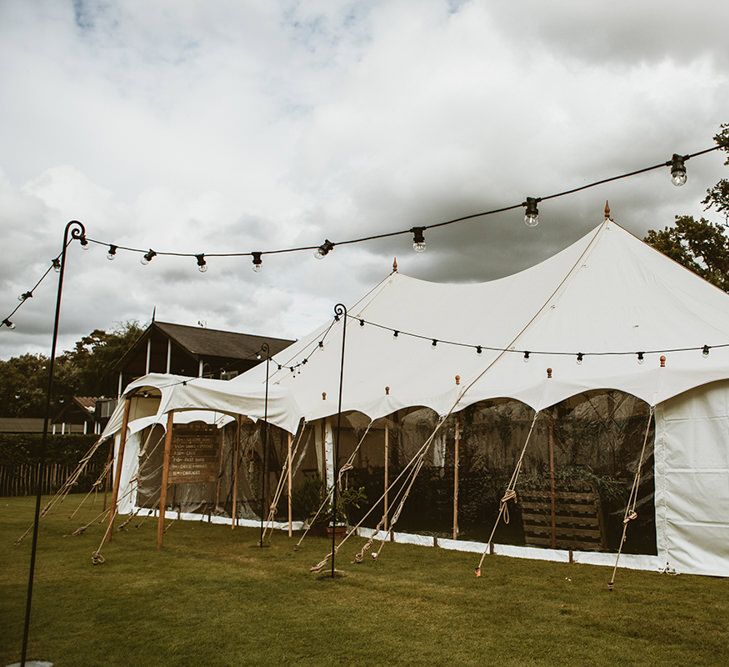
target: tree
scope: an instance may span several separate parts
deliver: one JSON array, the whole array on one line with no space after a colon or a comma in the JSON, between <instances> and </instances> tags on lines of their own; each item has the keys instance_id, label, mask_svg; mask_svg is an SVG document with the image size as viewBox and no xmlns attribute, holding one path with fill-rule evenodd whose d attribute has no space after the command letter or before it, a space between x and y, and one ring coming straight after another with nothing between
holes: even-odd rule
<instances>
[{"instance_id":1,"label":"tree","mask_svg":"<svg viewBox=\"0 0 729 667\"><path fill-rule=\"evenodd\" d=\"M657 231L649 230L644 240L653 247L723 290L729 292L729 206L729 179L724 178L707 190L707 196L701 201L706 210L714 210L725 218L721 223L711 222L702 216L698 221L692 216L678 215L674 226ZM729 152L729 124L723 124L714 139L722 150ZM729 166L729 157L724 164Z\"/></svg>"},{"instance_id":2,"label":"tree","mask_svg":"<svg viewBox=\"0 0 729 667\"><path fill-rule=\"evenodd\" d=\"M44 413L47 382L47 370L48 358L43 355L25 354L5 361L0 360L0 408L2 415L10 417L42 417Z\"/></svg>"},{"instance_id":3,"label":"tree","mask_svg":"<svg viewBox=\"0 0 729 667\"><path fill-rule=\"evenodd\" d=\"M75 395L100 396L115 388L110 383L110 370L143 331L137 321L129 321L118 326L110 332L95 330L75 343L74 348L61 354L56 361L54 383L54 410ZM48 358L43 355L26 354L4 361L0 360L0 415L11 417L42 417L44 413L47 378Z\"/></svg>"},{"instance_id":4,"label":"tree","mask_svg":"<svg viewBox=\"0 0 729 667\"><path fill-rule=\"evenodd\" d=\"M142 333L142 329L137 321L128 321L110 332L98 329L76 342L73 349L65 352L58 358L58 371L56 377L56 394L60 396L82 395L99 396L109 392L109 373L116 362Z\"/></svg>"}]
</instances>

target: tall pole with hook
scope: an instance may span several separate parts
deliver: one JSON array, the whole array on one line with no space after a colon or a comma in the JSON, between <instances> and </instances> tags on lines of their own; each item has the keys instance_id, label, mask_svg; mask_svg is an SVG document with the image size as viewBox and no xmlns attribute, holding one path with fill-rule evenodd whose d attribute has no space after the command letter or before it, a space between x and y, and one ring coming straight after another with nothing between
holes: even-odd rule
<instances>
[{"instance_id":1,"label":"tall pole with hook","mask_svg":"<svg viewBox=\"0 0 729 667\"><path fill-rule=\"evenodd\" d=\"M85 238L85 227L80 221L72 220L65 225L62 250L60 257L60 265L50 357L48 367L48 377L43 432L38 459L38 463L36 483L36 497L31 551L24 622L21 656L20 665L24 666L26 662L30 624L34 578L38 539L42 486L42 482L44 474L54 377L54 370L66 262L67 248L71 241Z\"/></svg>"},{"instance_id":2,"label":"tall pole with hook","mask_svg":"<svg viewBox=\"0 0 729 667\"><path fill-rule=\"evenodd\" d=\"M346 330L347 322L347 307L339 302L334 308L335 320L342 319L342 339L338 401L337 424L337 430L334 444L333 459L333 479L332 516L332 540L331 563L331 577L335 578L336 532L336 526L338 478L338 458L341 430L343 383L345 356Z\"/></svg>"}]
</instances>

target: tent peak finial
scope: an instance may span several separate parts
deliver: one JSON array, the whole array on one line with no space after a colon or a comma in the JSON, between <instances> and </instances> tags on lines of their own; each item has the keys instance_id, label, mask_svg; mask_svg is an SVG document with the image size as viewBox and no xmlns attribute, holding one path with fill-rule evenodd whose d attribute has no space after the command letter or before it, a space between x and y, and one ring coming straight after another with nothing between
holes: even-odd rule
<instances>
[{"instance_id":1,"label":"tent peak finial","mask_svg":"<svg viewBox=\"0 0 729 667\"><path fill-rule=\"evenodd\" d=\"M398 269L397 259L395 256L393 260L392 271L394 273L398 271Z\"/></svg>"},{"instance_id":2,"label":"tent peak finial","mask_svg":"<svg viewBox=\"0 0 729 667\"><path fill-rule=\"evenodd\" d=\"M604 216L605 220L611 220L611 213L608 200L606 200L605 205L604 212Z\"/></svg>"}]
</instances>

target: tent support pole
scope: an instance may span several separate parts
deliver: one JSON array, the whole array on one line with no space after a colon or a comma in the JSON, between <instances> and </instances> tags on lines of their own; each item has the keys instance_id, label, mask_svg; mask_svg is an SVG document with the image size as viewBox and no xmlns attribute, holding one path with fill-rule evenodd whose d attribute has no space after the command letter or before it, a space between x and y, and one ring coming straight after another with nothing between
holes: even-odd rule
<instances>
[{"instance_id":1,"label":"tent support pole","mask_svg":"<svg viewBox=\"0 0 729 667\"><path fill-rule=\"evenodd\" d=\"M458 508L459 486L459 456L461 432L460 423L460 419L457 415L455 423L454 440L454 480L453 503L453 516L452 539L457 540L459 531L458 526Z\"/></svg>"},{"instance_id":2,"label":"tent support pole","mask_svg":"<svg viewBox=\"0 0 729 667\"><path fill-rule=\"evenodd\" d=\"M222 427L220 430L220 443L219 460L217 480L216 486L215 505L215 511L219 507L220 497L220 490L221 488L224 459L223 455L225 439L224 436L224 430Z\"/></svg>"},{"instance_id":3,"label":"tent support pole","mask_svg":"<svg viewBox=\"0 0 729 667\"><path fill-rule=\"evenodd\" d=\"M384 485L383 528L385 532L388 530L389 496L389 425L386 424L384 431Z\"/></svg>"},{"instance_id":4,"label":"tent support pole","mask_svg":"<svg viewBox=\"0 0 729 667\"><path fill-rule=\"evenodd\" d=\"M268 343L264 342L261 346L261 350L266 356L266 372L265 387L264 410L264 429L262 464L261 494L260 531L259 545L262 549L264 545L264 521L267 514L266 491L268 452L268 437L269 433L267 412L268 408L270 355L270 349Z\"/></svg>"},{"instance_id":5,"label":"tent support pole","mask_svg":"<svg viewBox=\"0 0 729 667\"><path fill-rule=\"evenodd\" d=\"M233 463L232 468L233 484L232 513L231 530L235 529L238 523L237 501L238 497L238 480L239 458L239 452L241 433L241 421L240 416L236 416L236 437L233 448Z\"/></svg>"},{"instance_id":6,"label":"tent support pole","mask_svg":"<svg viewBox=\"0 0 729 667\"><path fill-rule=\"evenodd\" d=\"M158 520L157 525L157 550L161 549L163 544L165 515L166 511L167 490L168 484L170 460L172 445L174 411L170 411L168 414L166 431L162 475L162 481L160 491Z\"/></svg>"},{"instance_id":7,"label":"tent support pole","mask_svg":"<svg viewBox=\"0 0 729 667\"><path fill-rule=\"evenodd\" d=\"M344 368L345 358L346 329L348 313L345 305L340 303L334 307L335 321L341 318L342 324L342 341L340 365L340 375L338 399L337 428L333 451L333 490L332 513L332 540L331 563L331 577L335 578L336 534L336 528L338 473L338 458L341 430L342 402Z\"/></svg>"},{"instance_id":8,"label":"tent support pole","mask_svg":"<svg viewBox=\"0 0 729 667\"><path fill-rule=\"evenodd\" d=\"M124 457L131 402L131 398L126 398L120 436L120 442L118 459L114 468L114 475L109 524L107 532L107 541L111 543L112 539L114 521L118 510L117 504L118 500L122 466Z\"/></svg>"},{"instance_id":9,"label":"tent support pole","mask_svg":"<svg viewBox=\"0 0 729 667\"><path fill-rule=\"evenodd\" d=\"M287 500L288 522L288 536L292 538L292 460L292 437L290 433L287 433Z\"/></svg>"},{"instance_id":10,"label":"tent support pole","mask_svg":"<svg viewBox=\"0 0 729 667\"><path fill-rule=\"evenodd\" d=\"M549 420L548 434L549 454L550 478L551 517L551 548L556 548L556 490L555 473L554 450L555 441L554 424L554 418Z\"/></svg>"}]
</instances>

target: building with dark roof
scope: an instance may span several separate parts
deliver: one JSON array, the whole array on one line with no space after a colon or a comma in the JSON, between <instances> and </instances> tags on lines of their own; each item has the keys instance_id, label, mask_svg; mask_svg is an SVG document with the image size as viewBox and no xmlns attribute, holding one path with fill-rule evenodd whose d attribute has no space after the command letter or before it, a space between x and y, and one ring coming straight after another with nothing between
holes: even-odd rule
<instances>
[{"instance_id":1,"label":"building with dark roof","mask_svg":"<svg viewBox=\"0 0 729 667\"><path fill-rule=\"evenodd\" d=\"M130 381L149 373L167 373L185 376L230 379L260 363L259 357L263 343L268 344L271 356L291 345L292 340L153 321L132 346L115 365L114 370L118 382L117 396Z\"/></svg>"},{"instance_id":2,"label":"building with dark roof","mask_svg":"<svg viewBox=\"0 0 729 667\"><path fill-rule=\"evenodd\" d=\"M70 400L66 399L63 405L51 422L53 434L59 433L63 434L80 433L86 434L100 432L99 425L96 418L96 404L98 400L96 397L73 396Z\"/></svg>"}]
</instances>

